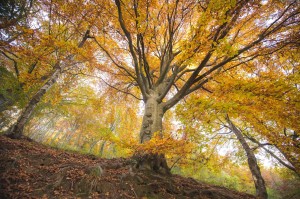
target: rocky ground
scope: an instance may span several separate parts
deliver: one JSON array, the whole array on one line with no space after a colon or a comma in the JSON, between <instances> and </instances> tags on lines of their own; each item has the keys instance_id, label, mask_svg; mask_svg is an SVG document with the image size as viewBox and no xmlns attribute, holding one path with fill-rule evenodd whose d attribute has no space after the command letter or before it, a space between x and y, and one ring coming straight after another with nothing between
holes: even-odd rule
<instances>
[{"instance_id":1,"label":"rocky ground","mask_svg":"<svg viewBox=\"0 0 300 199\"><path fill-rule=\"evenodd\" d=\"M179 199L188 198L211 199L251 199L256 197L244 193L240 193L223 187L215 186L201 183L191 178L185 178L178 175L167 176L147 171L137 171L132 169L132 160L120 158L116 159L103 159L92 156L79 154L51 148L27 139L18 140L14 140L0 135L0 198L101 198L114 198L118 199L127 198L158 199L170 199L174 198Z\"/></svg>"}]
</instances>

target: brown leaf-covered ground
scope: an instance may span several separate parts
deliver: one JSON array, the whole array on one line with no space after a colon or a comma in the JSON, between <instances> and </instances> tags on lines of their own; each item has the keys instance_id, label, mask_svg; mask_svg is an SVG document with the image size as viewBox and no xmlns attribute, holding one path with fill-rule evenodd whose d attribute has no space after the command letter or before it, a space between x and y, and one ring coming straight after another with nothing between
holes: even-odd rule
<instances>
[{"instance_id":1,"label":"brown leaf-covered ground","mask_svg":"<svg viewBox=\"0 0 300 199\"><path fill-rule=\"evenodd\" d=\"M253 196L216 186L201 183L191 178L185 178L178 175L167 176L161 175L147 171L132 171L132 161L129 159L103 159L92 156L85 155L54 149L35 142L23 139L21 140L14 140L0 135L0 198L113 198L120 199L124 198L163 199L180 198L223 199L235 199L239 198L246 199L254 198Z\"/></svg>"}]
</instances>

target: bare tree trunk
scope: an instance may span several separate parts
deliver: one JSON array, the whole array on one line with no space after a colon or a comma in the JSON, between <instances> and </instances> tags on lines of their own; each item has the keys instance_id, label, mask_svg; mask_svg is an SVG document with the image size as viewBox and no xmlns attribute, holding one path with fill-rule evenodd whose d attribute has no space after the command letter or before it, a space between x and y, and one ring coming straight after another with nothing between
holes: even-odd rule
<instances>
[{"instance_id":1,"label":"bare tree trunk","mask_svg":"<svg viewBox=\"0 0 300 199\"><path fill-rule=\"evenodd\" d=\"M161 103L158 103L157 98L158 100L158 95L153 92L151 97L148 98L145 104L145 109L143 118L142 125L140 132L140 143L144 143L148 141L152 138L154 133L159 133L162 138L162 121L164 113L163 107ZM137 169L146 170L150 170L164 174L170 174L170 170L167 164L164 154L135 154L133 158L135 159L137 163L135 166Z\"/></svg>"},{"instance_id":2,"label":"bare tree trunk","mask_svg":"<svg viewBox=\"0 0 300 199\"><path fill-rule=\"evenodd\" d=\"M105 140L104 140L101 145L100 148L100 157L103 157L104 149L105 145L107 141Z\"/></svg>"},{"instance_id":3,"label":"bare tree trunk","mask_svg":"<svg viewBox=\"0 0 300 199\"><path fill-rule=\"evenodd\" d=\"M23 132L25 125L29 119L33 112L35 108L47 91L52 87L59 77L66 65L64 64L61 65L59 60L57 62L54 67L54 71L53 72L47 81L37 92L31 99L19 117L15 125L14 125L9 129L7 133L9 137L18 139L19 137L20 139L23 134ZM82 40L78 45L79 48L81 48L85 42L90 36L89 35L89 30L87 30ZM75 55L73 54L67 57L68 60L72 60Z\"/></svg>"},{"instance_id":4,"label":"bare tree trunk","mask_svg":"<svg viewBox=\"0 0 300 199\"><path fill-rule=\"evenodd\" d=\"M153 96L148 99L145 104L145 109L143 118L142 125L140 132L140 142L143 143L148 141L152 138L153 134L153 133L158 132L162 137L162 119L164 114L162 105L157 102L155 96Z\"/></svg>"},{"instance_id":5,"label":"bare tree trunk","mask_svg":"<svg viewBox=\"0 0 300 199\"><path fill-rule=\"evenodd\" d=\"M256 190L256 196L260 199L267 199L268 197L264 179L263 178L261 174L260 169L257 163L257 160L253 152L247 143L242 134L240 130L235 126L227 115L226 118L227 121L229 125L229 127L232 131L237 137L242 146L246 153L247 154L248 164L253 177Z\"/></svg>"}]
</instances>

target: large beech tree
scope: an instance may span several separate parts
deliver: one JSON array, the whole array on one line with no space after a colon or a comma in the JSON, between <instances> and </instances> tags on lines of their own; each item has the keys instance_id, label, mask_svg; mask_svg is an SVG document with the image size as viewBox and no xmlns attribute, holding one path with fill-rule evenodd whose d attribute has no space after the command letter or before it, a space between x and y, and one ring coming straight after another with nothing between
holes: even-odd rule
<instances>
[{"instance_id":1,"label":"large beech tree","mask_svg":"<svg viewBox=\"0 0 300 199\"><path fill-rule=\"evenodd\" d=\"M121 77L122 82L115 79L111 82L111 86L144 101L145 107L142 125L140 132L140 143L148 142L155 132L163 132L162 122L165 112L171 108L188 95L199 89L204 90L217 75L262 56L273 53L282 48L287 48L299 40L299 4L295 1L291 1L221 0L204 1L184 0L155 1L123 0L115 0L114 4L106 5L107 13L111 20L105 27L101 22L102 29L97 29L94 39L102 54L102 64L111 68L106 70L115 77ZM136 92L136 86L141 93Z\"/></svg>"},{"instance_id":2,"label":"large beech tree","mask_svg":"<svg viewBox=\"0 0 300 199\"><path fill-rule=\"evenodd\" d=\"M49 28L43 33L49 35L45 41L56 41L63 45L57 45L51 55L55 58L52 63L52 69L43 85L32 97L12 131L19 137L34 107L67 67L74 64L79 53L78 49L85 43L84 49L89 49L89 54L85 53L84 57L94 56L97 61L90 64L101 71L102 78L110 87L144 101L145 107L140 134L140 142L145 143L151 139L156 131L163 137L163 118L165 113L188 95L198 90L209 91L210 84L221 74L251 61L259 62L261 57L271 55L279 50L285 50L299 45L299 5L296 0L290 1L271 0L267 1L257 0L198 0L168 0L164 1L148 0L121 0L109 1L93 0L87 2L83 1L69 2L68 7L56 1L44 1L47 8L43 13L48 13L49 21L43 21L43 25ZM165 166L165 162L158 161L152 161L151 168L158 169ZM63 49L61 56L55 56L55 52ZM70 42L72 47L71 53L66 46ZM162 156L150 156L152 160ZM93 42L93 46L90 41L87 46L87 39Z\"/></svg>"}]
</instances>

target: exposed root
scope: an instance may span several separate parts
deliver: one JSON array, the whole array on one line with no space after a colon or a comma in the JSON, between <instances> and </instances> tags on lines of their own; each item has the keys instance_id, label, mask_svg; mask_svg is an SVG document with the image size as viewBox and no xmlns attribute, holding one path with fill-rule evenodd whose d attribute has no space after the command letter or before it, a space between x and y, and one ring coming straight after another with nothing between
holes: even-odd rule
<instances>
[{"instance_id":1,"label":"exposed root","mask_svg":"<svg viewBox=\"0 0 300 199\"><path fill-rule=\"evenodd\" d=\"M157 173L169 175L171 174L164 155L162 154L135 154L132 158L136 161L135 168L139 170L148 170L153 171Z\"/></svg>"}]
</instances>

